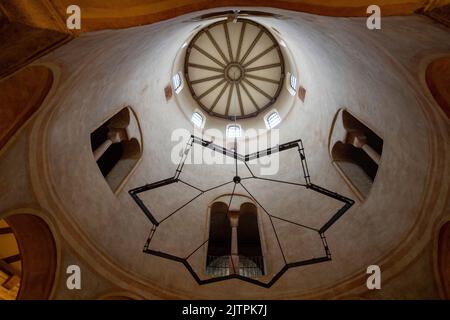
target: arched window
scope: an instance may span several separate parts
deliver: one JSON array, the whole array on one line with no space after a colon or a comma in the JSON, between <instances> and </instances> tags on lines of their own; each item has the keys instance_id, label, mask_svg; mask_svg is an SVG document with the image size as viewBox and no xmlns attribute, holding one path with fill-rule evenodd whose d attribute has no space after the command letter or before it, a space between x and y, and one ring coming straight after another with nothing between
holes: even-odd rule
<instances>
[{"instance_id":1,"label":"arched window","mask_svg":"<svg viewBox=\"0 0 450 320\"><path fill-rule=\"evenodd\" d=\"M237 124L228 124L226 130L226 136L230 138L237 138L241 136L241 126Z\"/></svg>"},{"instance_id":2,"label":"arched window","mask_svg":"<svg viewBox=\"0 0 450 320\"><path fill-rule=\"evenodd\" d=\"M271 129L275 127L279 124L281 123L281 118L279 114L276 110L272 110L274 111L269 112L265 118L266 125L268 129Z\"/></svg>"},{"instance_id":3,"label":"arched window","mask_svg":"<svg viewBox=\"0 0 450 320\"><path fill-rule=\"evenodd\" d=\"M117 191L134 168L141 156L141 135L138 122L134 114L130 108L126 107L107 121L93 132L91 134L91 148L96 162L102 174L113 191Z\"/></svg>"},{"instance_id":4,"label":"arched window","mask_svg":"<svg viewBox=\"0 0 450 320\"><path fill-rule=\"evenodd\" d=\"M334 164L340 173L360 200L364 200L368 195L377 174L381 158L383 147L383 140L375 132L360 121L346 110L341 109L336 116L330 137L331 156Z\"/></svg>"},{"instance_id":5,"label":"arched window","mask_svg":"<svg viewBox=\"0 0 450 320\"><path fill-rule=\"evenodd\" d=\"M265 274L263 257L257 217L257 207L252 203L243 203L238 210L229 210L227 204L220 202L216 202L211 207L210 223L208 247L206 263L206 274L213 276L224 276L235 273L248 277L257 277Z\"/></svg>"},{"instance_id":6,"label":"arched window","mask_svg":"<svg viewBox=\"0 0 450 320\"><path fill-rule=\"evenodd\" d=\"M40 300L49 298L53 287L56 271L56 267L57 263L55 242L51 231L45 221L35 215L27 214L17 214L0 221L0 299Z\"/></svg>"},{"instance_id":7,"label":"arched window","mask_svg":"<svg viewBox=\"0 0 450 320\"><path fill-rule=\"evenodd\" d=\"M231 230L228 218L228 206L222 202L216 202L211 207L209 234L208 248L206 266L206 273L210 275L221 276L229 274L229 257L231 253L230 243L231 245Z\"/></svg>"},{"instance_id":8,"label":"arched window","mask_svg":"<svg viewBox=\"0 0 450 320\"><path fill-rule=\"evenodd\" d=\"M192 115L191 120L195 126L199 128L203 128L205 122L205 118L204 117L199 111L195 111Z\"/></svg>"},{"instance_id":9,"label":"arched window","mask_svg":"<svg viewBox=\"0 0 450 320\"><path fill-rule=\"evenodd\" d=\"M285 84L286 88L291 95L294 96L295 96L297 92L298 80L296 76L293 73L289 72L286 75L286 79Z\"/></svg>"}]
</instances>

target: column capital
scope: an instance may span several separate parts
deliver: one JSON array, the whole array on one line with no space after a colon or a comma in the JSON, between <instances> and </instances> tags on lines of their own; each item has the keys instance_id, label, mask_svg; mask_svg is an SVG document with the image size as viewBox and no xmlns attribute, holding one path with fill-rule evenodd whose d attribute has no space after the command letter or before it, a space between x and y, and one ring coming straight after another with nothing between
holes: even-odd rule
<instances>
[{"instance_id":1,"label":"column capital","mask_svg":"<svg viewBox=\"0 0 450 320\"><path fill-rule=\"evenodd\" d=\"M120 142L128 139L127 133L125 129L123 128L109 128L108 135L108 139L111 140L112 143L120 143Z\"/></svg>"}]
</instances>

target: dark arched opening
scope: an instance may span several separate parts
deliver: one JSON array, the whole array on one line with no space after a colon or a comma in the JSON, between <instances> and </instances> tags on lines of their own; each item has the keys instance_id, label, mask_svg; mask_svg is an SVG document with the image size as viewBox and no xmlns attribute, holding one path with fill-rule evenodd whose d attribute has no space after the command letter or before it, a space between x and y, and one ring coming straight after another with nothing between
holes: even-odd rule
<instances>
[{"instance_id":1,"label":"dark arched opening","mask_svg":"<svg viewBox=\"0 0 450 320\"><path fill-rule=\"evenodd\" d=\"M2 233L0 237L7 235L14 238L17 244L17 254L8 258L3 258L0 264L1 270L8 278L2 285L11 288L13 284L19 289L16 298L22 300L44 300L49 298L52 291L55 277L57 261L56 246L52 233L46 222L37 216L29 214L17 214L8 217L2 221L3 225Z\"/></svg>"}]
</instances>

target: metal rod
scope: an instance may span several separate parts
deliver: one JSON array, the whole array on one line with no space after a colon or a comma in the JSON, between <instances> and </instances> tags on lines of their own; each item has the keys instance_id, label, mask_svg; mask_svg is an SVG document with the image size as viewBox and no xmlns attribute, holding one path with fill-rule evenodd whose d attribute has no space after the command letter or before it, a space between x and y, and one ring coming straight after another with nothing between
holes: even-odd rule
<instances>
[{"instance_id":1,"label":"metal rod","mask_svg":"<svg viewBox=\"0 0 450 320\"><path fill-rule=\"evenodd\" d=\"M287 263L286 260L279 238L274 225L273 222L271 215L257 200L241 182L240 184L244 189L250 196L263 210L268 216L272 226L276 239L285 263Z\"/></svg>"}]
</instances>

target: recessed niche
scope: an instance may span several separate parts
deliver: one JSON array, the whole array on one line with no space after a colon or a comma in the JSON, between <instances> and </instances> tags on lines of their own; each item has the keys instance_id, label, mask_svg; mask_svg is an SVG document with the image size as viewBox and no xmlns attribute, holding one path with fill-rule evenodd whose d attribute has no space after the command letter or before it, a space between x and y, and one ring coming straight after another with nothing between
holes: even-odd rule
<instances>
[{"instance_id":1,"label":"recessed niche","mask_svg":"<svg viewBox=\"0 0 450 320\"><path fill-rule=\"evenodd\" d=\"M214 202L211 207L209 237L206 264L206 274L214 277L225 276L235 273L247 277L257 277L265 275L263 256L258 222L257 209L253 203L244 202L238 210L229 210L228 205L222 202Z\"/></svg>"},{"instance_id":2,"label":"recessed niche","mask_svg":"<svg viewBox=\"0 0 450 320\"><path fill-rule=\"evenodd\" d=\"M114 192L117 192L134 169L141 157L142 151L142 139L138 121L133 111L128 107L126 107L112 117L91 133L91 147L93 155L101 174Z\"/></svg>"},{"instance_id":3,"label":"recessed niche","mask_svg":"<svg viewBox=\"0 0 450 320\"><path fill-rule=\"evenodd\" d=\"M368 195L371 189L380 165L383 148L383 139L370 128L345 109L340 109L335 118L330 137L330 152L333 163L338 171L360 200L364 200Z\"/></svg>"}]
</instances>

